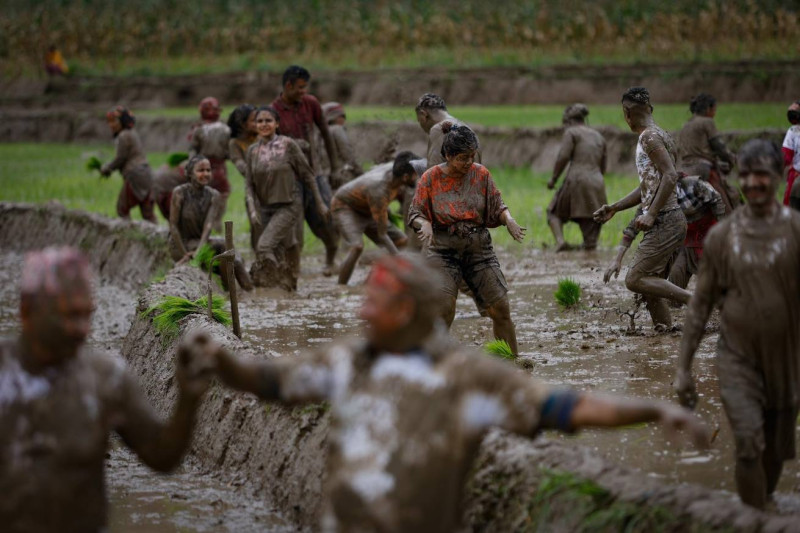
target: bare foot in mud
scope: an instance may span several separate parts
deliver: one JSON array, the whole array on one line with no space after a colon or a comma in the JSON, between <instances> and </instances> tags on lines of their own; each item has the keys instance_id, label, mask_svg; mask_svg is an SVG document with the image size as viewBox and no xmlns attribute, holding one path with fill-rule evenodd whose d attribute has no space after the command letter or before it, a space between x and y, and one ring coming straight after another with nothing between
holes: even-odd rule
<instances>
[{"instance_id":1,"label":"bare foot in mud","mask_svg":"<svg viewBox=\"0 0 800 533\"><path fill-rule=\"evenodd\" d=\"M326 265L323 269L322 273L324 277L331 277L334 271L334 265Z\"/></svg>"},{"instance_id":2,"label":"bare foot in mud","mask_svg":"<svg viewBox=\"0 0 800 533\"><path fill-rule=\"evenodd\" d=\"M573 249L576 249L571 245L568 243L565 242L558 244L555 249L556 253L575 250Z\"/></svg>"}]
</instances>

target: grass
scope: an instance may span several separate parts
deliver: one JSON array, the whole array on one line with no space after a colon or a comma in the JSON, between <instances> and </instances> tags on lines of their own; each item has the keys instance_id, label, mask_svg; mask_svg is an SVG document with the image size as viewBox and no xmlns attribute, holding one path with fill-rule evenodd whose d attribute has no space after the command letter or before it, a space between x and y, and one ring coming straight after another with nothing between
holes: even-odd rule
<instances>
[{"instance_id":1,"label":"grass","mask_svg":"<svg viewBox=\"0 0 800 533\"><path fill-rule=\"evenodd\" d=\"M562 278L558 280L557 289L554 294L555 299L559 305L566 309L574 307L579 303L581 296L581 288L580 284L570 278Z\"/></svg>"},{"instance_id":2,"label":"grass","mask_svg":"<svg viewBox=\"0 0 800 533\"><path fill-rule=\"evenodd\" d=\"M494 106L451 106L450 113L469 124L503 127L557 127L561 125L561 118L565 105L498 105ZM772 128L786 129L786 103L730 103L720 102L715 120L720 131ZM414 107L365 106L361 107L349 106L347 110L348 122L359 122L376 120L400 122L415 121ZM691 116L687 104L666 104L660 105L656 102L654 115L658 123L667 130L678 131ZM613 126L627 131L620 105L616 104L590 105L589 124L596 126ZM196 118L198 113L196 106L160 109L142 110L137 113L144 116L187 117ZM231 108L235 103L223 103Z\"/></svg>"},{"instance_id":3,"label":"grass","mask_svg":"<svg viewBox=\"0 0 800 533\"><path fill-rule=\"evenodd\" d=\"M142 313L143 318L154 312L152 322L158 333L165 339L169 340L175 338L179 332L181 320L191 314L207 314L208 308L208 300L206 295L194 301L179 297L168 295ZM224 310L225 300L222 296L214 295L212 299L212 315L215 321L228 327L231 323L230 314Z\"/></svg>"},{"instance_id":4,"label":"grass","mask_svg":"<svg viewBox=\"0 0 800 533\"><path fill-rule=\"evenodd\" d=\"M106 162L114 155L111 143L104 145L25 144L0 144L0 201L39 203L57 200L69 208L95 212L112 218L116 216L115 204L123 182L117 172L109 179L102 179L86 170L86 160L93 155ZM523 245L515 243L503 226L492 231L494 243L512 250L520 250L524 247L552 247L555 243L546 220L546 208L554 193L546 188L549 174L533 172L526 168L492 167L491 171L503 197L515 218L528 231ZM233 221L237 249L250 249L248 230L249 225L244 206L243 181L234 166L229 163L228 170L232 187L226 218ZM623 230L633 215L633 210L617 215L602 229L599 245L610 248L618 244ZM635 176L611 174L606 176L606 188L609 201L617 201L639 185ZM569 222L563 229L567 242L576 244L582 242L578 225ZM306 227L306 252L317 254L324 248ZM156 168L166 162L168 153L152 152L147 155L152 167ZM141 220L138 209L131 212L133 219ZM156 208L157 216L161 225L167 224Z\"/></svg>"},{"instance_id":5,"label":"grass","mask_svg":"<svg viewBox=\"0 0 800 533\"><path fill-rule=\"evenodd\" d=\"M507 341L500 339L496 339L489 342L484 346L484 350L489 354L503 359L512 360L516 359Z\"/></svg>"}]
</instances>

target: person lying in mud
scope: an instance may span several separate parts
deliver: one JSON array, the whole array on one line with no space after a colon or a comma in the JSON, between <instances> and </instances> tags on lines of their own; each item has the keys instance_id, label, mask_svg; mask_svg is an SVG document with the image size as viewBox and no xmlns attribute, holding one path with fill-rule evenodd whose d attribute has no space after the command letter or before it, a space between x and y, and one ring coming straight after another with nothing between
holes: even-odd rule
<instances>
[{"instance_id":1,"label":"person lying in mud","mask_svg":"<svg viewBox=\"0 0 800 533\"><path fill-rule=\"evenodd\" d=\"M787 111L787 119L791 125L786 134L782 146L782 151L784 158L784 166L788 168L787 181L787 185L783 201L783 205L789 205L791 192L795 183L799 180L796 179L800 172L800 101L795 101L789 107Z\"/></svg>"},{"instance_id":2,"label":"person lying in mud","mask_svg":"<svg viewBox=\"0 0 800 533\"><path fill-rule=\"evenodd\" d=\"M721 398L735 438L736 454L735 480L742 502L763 509L770 500L780 478L783 462L794 458L796 453L795 437L800 399L800 241L800 214L776 202L776 193L782 177L783 163L778 146L766 140L750 140L738 153L739 181L747 203L712 229L706 240L704 257L685 321L675 385L681 403L692 408L698 399L691 369L693 358L701 340L706 322L715 306L720 303L720 331L717 346L717 369Z\"/></svg>"},{"instance_id":3,"label":"person lying in mud","mask_svg":"<svg viewBox=\"0 0 800 533\"><path fill-rule=\"evenodd\" d=\"M91 288L92 282L88 261L80 251L68 248L49 248L27 255L21 275L21 333L17 339L0 341L0 512L2 531L11 532L106 531L107 517L104 471L110 432L115 430L145 464L156 470L167 472L177 467L189 445L196 411L211 378L182 347L178 353L175 375L179 390L174 412L168 421L162 421L147 400L134 375L126 369L122 359L98 353L85 346L94 307Z\"/></svg>"},{"instance_id":4,"label":"person lying in mud","mask_svg":"<svg viewBox=\"0 0 800 533\"><path fill-rule=\"evenodd\" d=\"M165 219L169 222L170 216L170 208L173 190L178 186L186 183L188 179L186 175L185 169L188 159L183 161L174 167L169 164L162 165L155 173L153 183L153 194L155 202Z\"/></svg>"},{"instance_id":5,"label":"person lying in mud","mask_svg":"<svg viewBox=\"0 0 800 533\"><path fill-rule=\"evenodd\" d=\"M321 196L313 171L297 143L289 137L277 134L280 121L278 112L270 106L264 106L258 109L256 116L257 140L247 151L246 188L247 213L254 234L256 259L250 270L253 280L257 286L273 286L278 285L290 290L296 289L300 265L291 264L300 257L296 229L298 221L302 221L303 211L301 183L305 183L314 198L319 218L329 217L328 208Z\"/></svg>"},{"instance_id":6,"label":"person lying in mud","mask_svg":"<svg viewBox=\"0 0 800 533\"><path fill-rule=\"evenodd\" d=\"M687 220L687 232L684 244L670 270L668 280L679 287L686 289L692 276L697 274L703 251L703 244L707 234L714 224L725 216L726 206L720 194L707 182L696 176L680 176L676 186L676 190L679 204ZM624 256L640 231L635 226L636 219L642 214L640 207L635 216L623 231L623 236L615 259L604 273L603 282L608 283L612 276L616 278L619 274ZM659 317L652 317L655 326ZM670 328L672 324L664 324Z\"/></svg>"},{"instance_id":7,"label":"person lying in mud","mask_svg":"<svg viewBox=\"0 0 800 533\"><path fill-rule=\"evenodd\" d=\"M106 114L107 122L111 131L115 138L116 154L115 158L101 167L100 172L102 176L109 177L114 170L119 170L122 175L124 183L118 197L116 209L119 217L129 219L131 210L138 205L143 219L153 223L157 223L154 213L154 199L152 195L152 172L142 147L141 141L137 133L134 129L135 117L125 106L116 106Z\"/></svg>"},{"instance_id":8,"label":"person lying in mud","mask_svg":"<svg viewBox=\"0 0 800 533\"><path fill-rule=\"evenodd\" d=\"M202 122L198 127L193 130L190 142L189 156L201 155L207 158L211 164L212 176L209 185L220 193L220 205L214 221L214 228L217 232L222 230L222 219L226 211L227 201L230 194L230 183L227 176L226 161L229 157L228 148L231 137L231 130L226 124L219 120L222 109L217 99L213 97L206 97L200 102L199 109Z\"/></svg>"},{"instance_id":9,"label":"person lying in mud","mask_svg":"<svg viewBox=\"0 0 800 533\"><path fill-rule=\"evenodd\" d=\"M441 152L446 162L431 168L420 178L408 216L408 225L416 229L422 242L426 246L425 255L444 275L445 282L438 288L446 304L442 308L442 317L449 328L454 319L459 286L463 281L471 292L478 308L485 311L492 320L494 337L507 341L514 355L519 354L514 324L511 320L507 284L492 246L489 228L505 225L510 235L518 242L522 241L526 231L513 218L487 168L474 162L479 146L478 139L469 127L446 123L441 126L445 134Z\"/></svg>"},{"instance_id":10,"label":"person lying in mud","mask_svg":"<svg viewBox=\"0 0 800 533\"><path fill-rule=\"evenodd\" d=\"M440 321L440 275L418 254L379 257L366 282L365 296L360 314L365 323L363 337L333 343L312 353L263 361L243 361L207 339L197 339L196 356L205 361L215 359L218 377L229 387L254 394L265 400L290 405L327 401L332 405L322 523L314 529L324 531L449 532L462 530L464 485L485 434L495 427L533 438L544 428L572 433L584 427L612 427L642 422L659 422L671 433L682 429L699 446L707 446L708 434L702 422L687 410L669 403L597 395L543 384L509 363L449 341Z\"/></svg>"},{"instance_id":11,"label":"person lying in mud","mask_svg":"<svg viewBox=\"0 0 800 533\"><path fill-rule=\"evenodd\" d=\"M635 227L644 234L625 279L626 286L629 290L642 295L657 330L666 330L672 328L672 318L665 299L673 300L679 303L688 303L691 294L686 290L668 281L667 277L686 237L687 221L678 203L675 188L679 176L674 166L676 155L675 145L670 135L658 126L653 119L648 90L642 87L632 87L626 91L622 98L622 105L625 119L632 131L639 134L636 151L636 162L640 185L625 197L614 204L602 206L594 215L596 221L605 223L620 211L641 206L642 214L635 219Z\"/></svg>"},{"instance_id":12,"label":"person lying in mud","mask_svg":"<svg viewBox=\"0 0 800 533\"><path fill-rule=\"evenodd\" d=\"M308 70L300 66L292 65L285 70L282 78L283 88L281 94L270 104L278 113L281 126L281 134L294 139L302 149L314 173L316 182L326 206L330 206L332 195L328 181L318 168L314 168L314 137L313 132L315 125L322 139L330 164L330 175L337 175L340 171L341 165L333 138L330 133L319 102L313 95L308 94L308 87L311 76ZM325 264L322 275L329 276L333 274L335 257L338 250L339 235L333 222L329 217L320 217L317 202L317 196L303 180L301 184L301 202L303 211L295 229L298 246L291 249L293 266L299 269L300 257L304 242L303 219L307 222L313 234L321 240L325 247ZM299 275L299 270L294 275Z\"/></svg>"},{"instance_id":13,"label":"person lying in mud","mask_svg":"<svg viewBox=\"0 0 800 533\"><path fill-rule=\"evenodd\" d=\"M726 206L726 215L741 203L738 191L727 183L725 176L734 167L734 154L729 151L717 129L714 120L717 109L715 99L712 95L701 93L692 98L690 105L692 116L678 134L678 142L679 170L688 175L698 175L709 183L720 193Z\"/></svg>"},{"instance_id":14,"label":"person lying in mud","mask_svg":"<svg viewBox=\"0 0 800 533\"><path fill-rule=\"evenodd\" d=\"M389 253L396 254L399 248L405 247L407 240L406 235L389 221L389 205L395 200L405 187L415 182L417 178L425 169L426 162L411 152L400 152L393 163L378 165L365 174L342 186L334 196L331 206L333 218L350 249L347 257L340 267L338 283L346 285L363 250L363 236L365 235L378 245L386 249Z\"/></svg>"},{"instance_id":15,"label":"person lying in mud","mask_svg":"<svg viewBox=\"0 0 800 533\"><path fill-rule=\"evenodd\" d=\"M189 183L176 187L172 194L169 223L170 229L170 252L174 261L180 264L190 261L200 248L207 244L213 249L216 255L223 253L226 249L224 239L209 236L221 205L221 194L209 186L213 173L210 161L203 156L195 155L186 163L185 171L189 179ZM252 289L253 285L241 257L237 254L234 260L234 275L243 289L248 291ZM223 287L227 290L230 282L224 269L219 269Z\"/></svg>"},{"instance_id":16,"label":"person lying in mud","mask_svg":"<svg viewBox=\"0 0 800 533\"><path fill-rule=\"evenodd\" d=\"M364 174L363 169L356 159L355 151L345 127L346 115L343 105L337 102L328 102L321 106L328 126L341 167L337 174L330 173L330 163L327 164L330 176L330 187L335 191L343 185Z\"/></svg>"},{"instance_id":17,"label":"person lying in mud","mask_svg":"<svg viewBox=\"0 0 800 533\"><path fill-rule=\"evenodd\" d=\"M549 225L556 240L556 252L571 249L564 239L562 226L565 221L574 221L579 225L584 241L583 246L584 250L595 250L602 225L594 221L593 216L594 212L607 202L603 176L606 170L606 156L607 152L605 140L600 133L586 125L585 120L590 111L582 104L572 104L565 109L562 120L565 129L552 176L547 184L548 189L553 189L559 177L569 163L569 168L564 182L555 195L548 208L547 215Z\"/></svg>"}]
</instances>

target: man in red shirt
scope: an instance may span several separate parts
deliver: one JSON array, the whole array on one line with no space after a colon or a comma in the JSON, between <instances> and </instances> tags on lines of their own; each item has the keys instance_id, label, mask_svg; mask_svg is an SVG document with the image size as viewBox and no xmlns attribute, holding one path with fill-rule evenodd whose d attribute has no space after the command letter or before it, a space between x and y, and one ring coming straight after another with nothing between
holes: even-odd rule
<instances>
[{"instance_id":1,"label":"man in red shirt","mask_svg":"<svg viewBox=\"0 0 800 533\"><path fill-rule=\"evenodd\" d=\"M336 174L340 169L341 165L320 104L316 97L308 94L310 72L301 66L293 65L286 69L282 77L283 91L271 104L278 112L280 119L279 133L295 139L300 146L313 168L312 147L313 139L312 134L315 125L320 131L331 166L331 175ZM327 276L332 275L334 259L338 248L339 235L331 219L323 219L318 216L313 197L303 184L303 193L304 217L313 233L324 242L326 250L326 263L323 274ZM324 200L329 208L332 195L330 185L323 176L318 175L318 169L314 168L319 188ZM303 245L303 228L301 219L297 229L299 246L293 253L297 256L292 261L299 269L299 255Z\"/></svg>"}]
</instances>

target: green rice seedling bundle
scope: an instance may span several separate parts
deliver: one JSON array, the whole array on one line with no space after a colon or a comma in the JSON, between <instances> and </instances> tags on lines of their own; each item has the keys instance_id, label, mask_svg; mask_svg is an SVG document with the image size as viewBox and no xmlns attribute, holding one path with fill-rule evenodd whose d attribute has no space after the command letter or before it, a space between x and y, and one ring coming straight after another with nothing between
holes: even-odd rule
<instances>
[{"instance_id":1,"label":"green rice seedling bundle","mask_svg":"<svg viewBox=\"0 0 800 533\"><path fill-rule=\"evenodd\" d=\"M571 308L575 306L579 303L581 295L581 288L579 284L571 278L562 278L558 280L558 287L554 294L556 300L563 308Z\"/></svg>"},{"instance_id":2,"label":"green rice seedling bundle","mask_svg":"<svg viewBox=\"0 0 800 533\"><path fill-rule=\"evenodd\" d=\"M500 339L496 339L489 342L484 346L484 350L489 354L504 359L513 360L515 357L507 341Z\"/></svg>"},{"instance_id":3,"label":"green rice seedling bundle","mask_svg":"<svg viewBox=\"0 0 800 533\"><path fill-rule=\"evenodd\" d=\"M87 160L86 167L87 171L100 171L102 164L98 157L92 156Z\"/></svg>"},{"instance_id":4,"label":"green rice seedling bundle","mask_svg":"<svg viewBox=\"0 0 800 533\"><path fill-rule=\"evenodd\" d=\"M219 265L219 260L212 261L213 257L217 255L212 247L208 244L205 244L196 251L190 264L205 271L209 271L213 267Z\"/></svg>"},{"instance_id":5,"label":"green rice seedling bundle","mask_svg":"<svg viewBox=\"0 0 800 533\"><path fill-rule=\"evenodd\" d=\"M180 329L179 324L182 319L191 314L208 314L208 299L206 295L193 301L184 298L168 295L142 313L142 317L155 313L152 320L157 332L166 339L171 339L178 335ZM228 327L231 323L230 314L224 310L225 300L222 296L215 295L212 299L212 315L215 321Z\"/></svg>"},{"instance_id":6,"label":"green rice seedling bundle","mask_svg":"<svg viewBox=\"0 0 800 533\"><path fill-rule=\"evenodd\" d=\"M178 152L172 153L167 157L167 162L170 167L176 167L185 160L189 159L189 155L187 153Z\"/></svg>"}]
</instances>

